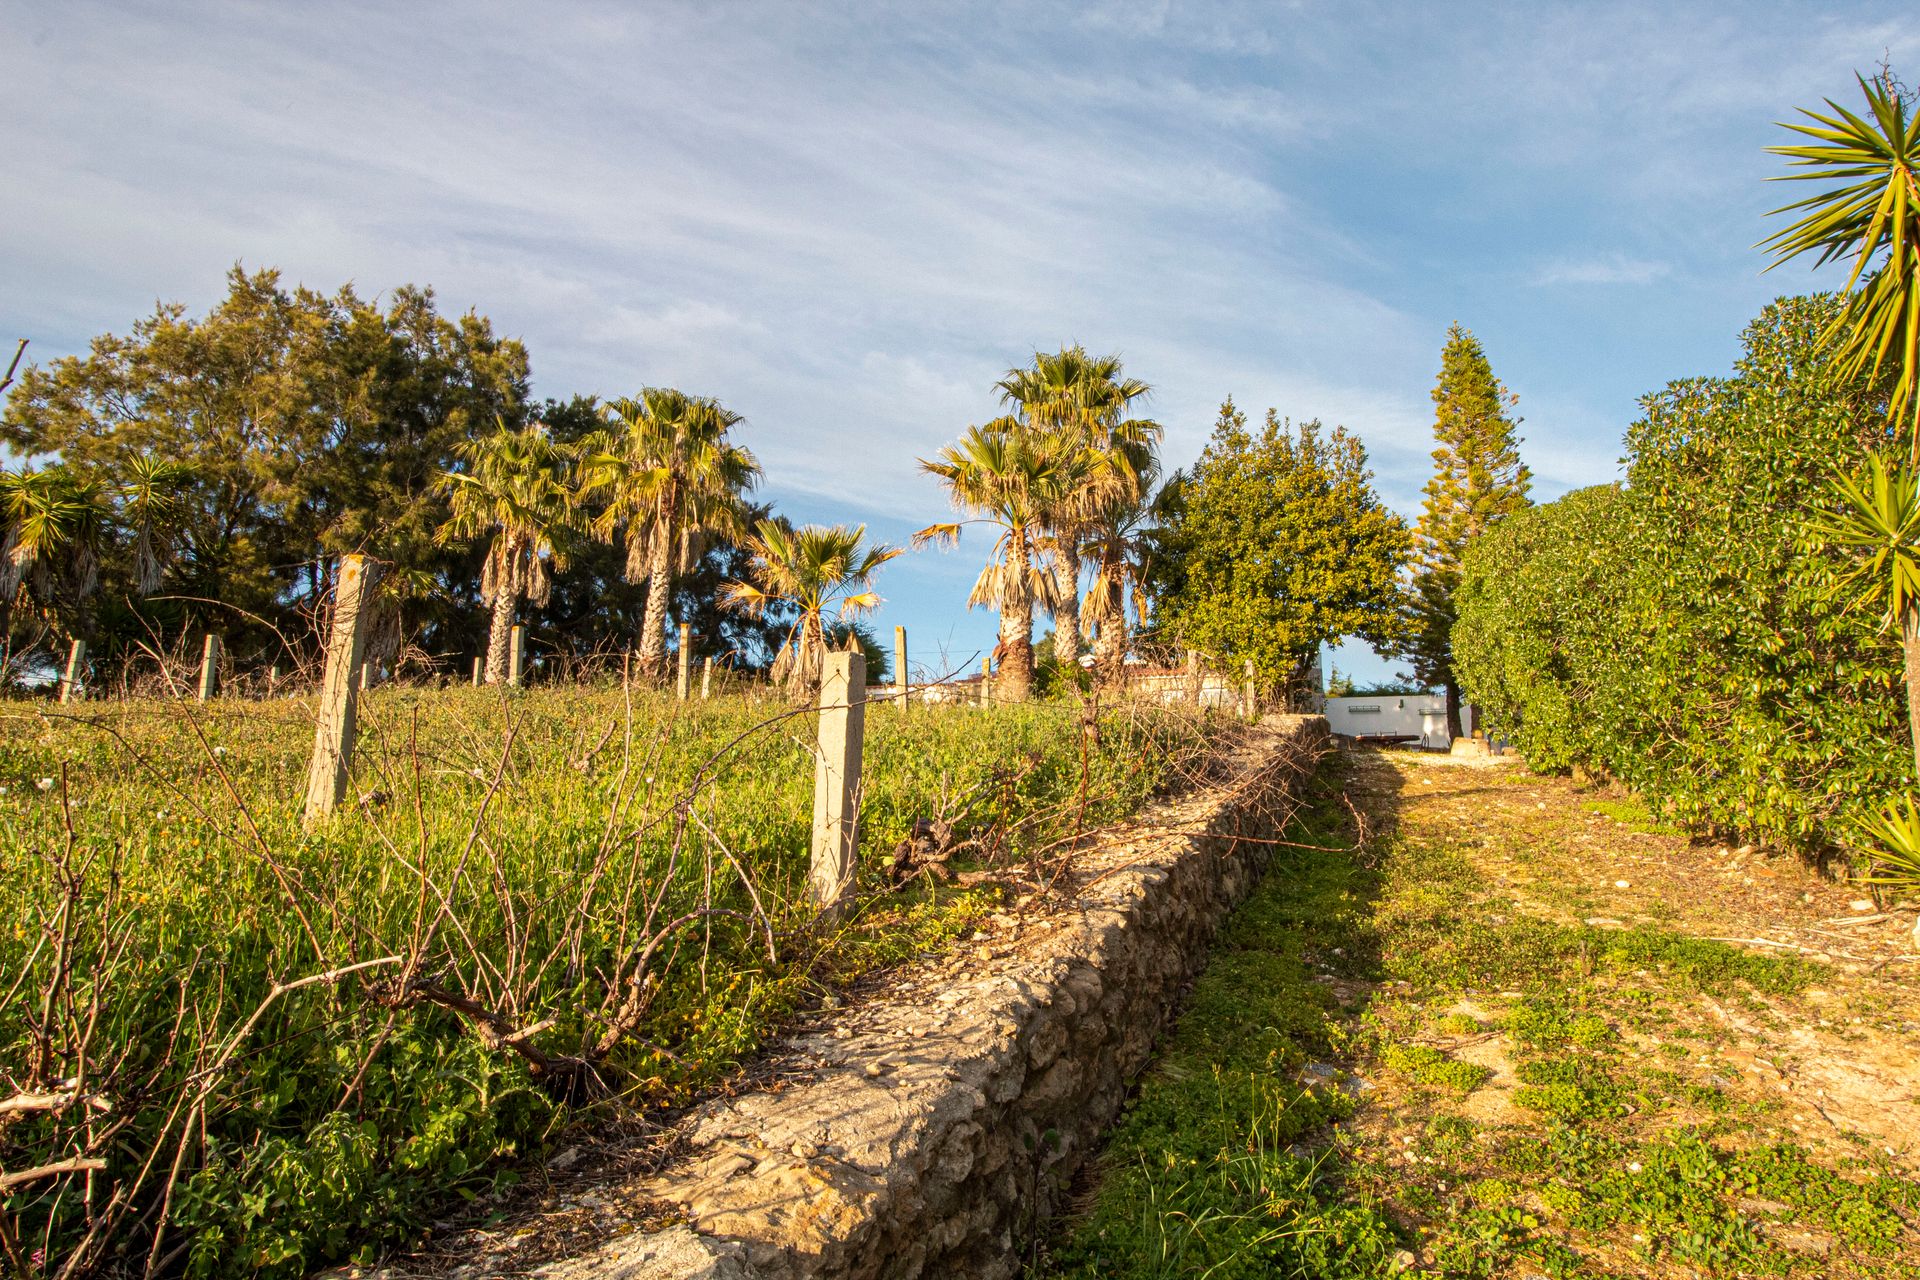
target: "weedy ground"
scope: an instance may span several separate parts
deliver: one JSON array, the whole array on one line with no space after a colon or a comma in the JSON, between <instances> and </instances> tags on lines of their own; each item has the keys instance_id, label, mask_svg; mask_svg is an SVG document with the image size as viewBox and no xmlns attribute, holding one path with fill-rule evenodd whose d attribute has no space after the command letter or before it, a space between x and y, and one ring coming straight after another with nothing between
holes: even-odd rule
<instances>
[{"instance_id":1,"label":"weedy ground","mask_svg":"<svg viewBox=\"0 0 1920 1280\"><path fill-rule=\"evenodd\" d=\"M1685 840L1631 802L1511 768L1462 768L1420 754L1361 752L1340 756L1323 776L1325 795L1270 872L1225 930L1211 963L1092 1174L1081 1207L1033 1269L1040 1275L1084 1277L1920 1277L1920 1033L1911 992L1917 966L1903 920L1790 860Z\"/></svg>"},{"instance_id":2,"label":"weedy ground","mask_svg":"<svg viewBox=\"0 0 1920 1280\"><path fill-rule=\"evenodd\" d=\"M883 887L887 849L919 818L948 818L972 839L960 855L994 879L1040 868L1076 833L1123 816L1178 777L1225 722L1128 708L1091 715L1082 707L870 709L863 805L863 907L822 928L805 896L814 765L812 716L739 696L681 705L659 695L604 686L525 691L387 689L367 697L349 804L318 832L298 822L313 731L309 699L0 708L0 1097L25 1102L0 1110L0 1172L43 1171L0 1186L0 1273L53 1274L77 1258L80 1271L290 1275L409 1236L457 1198L486 1200L584 1113L644 1116L731 1072L787 1014L830 988L969 932L998 901L994 885L921 880L894 894Z\"/></svg>"}]
</instances>

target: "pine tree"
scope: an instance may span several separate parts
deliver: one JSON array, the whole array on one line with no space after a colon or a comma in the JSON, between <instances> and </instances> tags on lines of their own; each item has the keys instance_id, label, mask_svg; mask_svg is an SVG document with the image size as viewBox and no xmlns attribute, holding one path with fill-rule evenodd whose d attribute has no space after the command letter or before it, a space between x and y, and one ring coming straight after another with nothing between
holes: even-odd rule
<instances>
[{"instance_id":1,"label":"pine tree","mask_svg":"<svg viewBox=\"0 0 1920 1280\"><path fill-rule=\"evenodd\" d=\"M1423 513L1415 530L1416 562L1407 598L1408 636L1399 653L1412 661L1418 680L1445 689L1450 736L1463 736L1460 699L1451 646L1455 591L1461 578L1461 557L1471 540L1509 514L1528 506L1531 474L1519 457L1515 432L1519 419L1508 414L1517 399L1497 381L1481 343L1457 323L1450 327L1442 358L1442 369L1432 395L1436 405L1434 473L1426 487Z\"/></svg>"}]
</instances>

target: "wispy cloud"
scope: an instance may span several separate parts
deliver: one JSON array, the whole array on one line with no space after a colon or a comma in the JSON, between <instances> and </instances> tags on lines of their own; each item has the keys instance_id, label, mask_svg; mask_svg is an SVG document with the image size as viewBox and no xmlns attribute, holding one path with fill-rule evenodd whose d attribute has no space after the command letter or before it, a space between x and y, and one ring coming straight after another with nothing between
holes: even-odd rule
<instances>
[{"instance_id":1,"label":"wispy cloud","mask_svg":"<svg viewBox=\"0 0 1920 1280\"><path fill-rule=\"evenodd\" d=\"M1672 271L1671 265L1665 262L1630 257L1623 254L1612 254L1596 258L1559 260L1542 268L1534 274L1531 281L1535 286L1576 285L1647 285L1666 278Z\"/></svg>"},{"instance_id":2,"label":"wispy cloud","mask_svg":"<svg viewBox=\"0 0 1920 1280\"><path fill-rule=\"evenodd\" d=\"M1555 3L1475 10L1358 0L1336 6L1251 0L1105 0L1100 6L967 0L854 10L820 3L548 5L535 20L515 6L258 5L192 0L159 8L73 0L14 13L0 48L0 114L9 125L9 179L0 190L0 336L31 335L42 359L128 325L161 297L204 308L237 258L322 288L433 284L447 309L477 308L530 346L541 396L680 384L742 410L776 500L812 518L869 519L892 536L945 510L943 494L914 462L995 410L992 380L1035 348L1076 340L1120 353L1151 383L1173 466L1200 450L1220 399L1344 423L1365 437L1389 498L1413 511L1428 464L1431 384L1447 322L1469 324L1529 408L1528 454L1556 485L1609 478L1634 395L1681 372L1724 369L1741 323L1782 281L1757 277L1773 120L1851 88L1850 69L1920 59L1920 36L1877 4L1754 0L1735 16L1704 0ZM992 626L948 599L955 574L915 557L891 565L886 593L963 628Z\"/></svg>"}]
</instances>

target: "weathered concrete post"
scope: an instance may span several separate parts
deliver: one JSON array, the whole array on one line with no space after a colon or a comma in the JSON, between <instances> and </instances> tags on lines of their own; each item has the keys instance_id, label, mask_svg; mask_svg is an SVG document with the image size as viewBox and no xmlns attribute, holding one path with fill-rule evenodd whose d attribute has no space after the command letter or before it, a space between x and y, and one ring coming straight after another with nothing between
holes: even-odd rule
<instances>
[{"instance_id":1,"label":"weathered concrete post","mask_svg":"<svg viewBox=\"0 0 1920 1280\"><path fill-rule=\"evenodd\" d=\"M217 635L209 633L204 640L203 651L198 690L198 699L202 702L208 701L215 694L217 687L217 670L221 647L221 641Z\"/></svg>"},{"instance_id":2,"label":"weathered concrete post","mask_svg":"<svg viewBox=\"0 0 1920 1280\"><path fill-rule=\"evenodd\" d=\"M325 819L345 795L356 727L354 675L362 666L363 618L378 569L362 555L343 556L335 592L334 613L326 657L314 746L310 765L303 823L309 830Z\"/></svg>"},{"instance_id":3,"label":"weathered concrete post","mask_svg":"<svg viewBox=\"0 0 1920 1280\"><path fill-rule=\"evenodd\" d=\"M676 682L677 700L684 702L688 700L690 695L691 661L691 626L687 622L678 625L678 640L679 644Z\"/></svg>"},{"instance_id":4,"label":"weathered concrete post","mask_svg":"<svg viewBox=\"0 0 1920 1280\"><path fill-rule=\"evenodd\" d=\"M865 659L861 653L844 651L825 654L818 704L819 720L809 883L814 901L823 911L835 907L853 883L856 863L858 806L862 771L865 703Z\"/></svg>"},{"instance_id":5,"label":"weathered concrete post","mask_svg":"<svg viewBox=\"0 0 1920 1280\"><path fill-rule=\"evenodd\" d=\"M1259 714L1258 697L1255 679L1254 662L1248 658L1244 665L1245 682L1244 705L1246 718L1250 720L1257 719Z\"/></svg>"},{"instance_id":6,"label":"weathered concrete post","mask_svg":"<svg viewBox=\"0 0 1920 1280\"><path fill-rule=\"evenodd\" d=\"M904 626L896 626L894 638L894 684L896 695L895 700L897 709L903 712L907 710L910 699L910 683L907 661L907 645L906 630Z\"/></svg>"},{"instance_id":7,"label":"weathered concrete post","mask_svg":"<svg viewBox=\"0 0 1920 1280\"><path fill-rule=\"evenodd\" d=\"M276 663L270 665L268 673L268 695L272 696L277 694L282 678L282 670L280 664Z\"/></svg>"},{"instance_id":8,"label":"weathered concrete post","mask_svg":"<svg viewBox=\"0 0 1920 1280\"><path fill-rule=\"evenodd\" d=\"M1186 694L1188 702L1196 708L1202 704L1203 682L1199 651L1189 649L1186 653Z\"/></svg>"},{"instance_id":9,"label":"weathered concrete post","mask_svg":"<svg viewBox=\"0 0 1920 1280\"><path fill-rule=\"evenodd\" d=\"M484 675L484 657L476 656L473 660L471 677L472 687L478 688L482 686Z\"/></svg>"},{"instance_id":10,"label":"weathered concrete post","mask_svg":"<svg viewBox=\"0 0 1920 1280\"><path fill-rule=\"evenodd\" d=\"M983 657L981 661L981 678L976 694L976 705L983 708L989 705L990 699L991 667L991 657Z\"/></svg>"},{"instance_id":11,"label":"weathered concrete post","mask_svg":"<svg viewBox=\"0 0 1920 1280\"><path fill-rule=\"evenodd\" d=\"M68 662L60 685L59 702L65 704L76 700L82 696L82 685L87 646L84 639L76 638L72 641Z\"/></svg>"},{"instance_id":12,"label":"weathered concrete post","mask_svg":"<svg viewBox=\"0 0 1920 1280\"><path fill-rule=\"evenodd\" d=\"M373 686L373 662L363 662L359 669L359 689L363 692L370 690Z\"/></svg>"},{"instance_id":13,"label":"weathered concrete post","mask_svg":"<svg viewBox=\"0 0 1920 1280\"><path fill-rule=\"evenodd\" d=\"M712 678L714 665L712 655L704 657L702 672L701 687L701 695L703 702L711 699Z\"/></svg>"},{"instance_id":14,"label":"weathered concrete post","mask_svg":"<svg viewBox=\"0 0 1920 1280\"><path fill-rule=\"evenodd\" d=\"M517 623L510 631L508 683L515 688L523 687L525 675L525 626Z\"/></svg>"}]
</instances>

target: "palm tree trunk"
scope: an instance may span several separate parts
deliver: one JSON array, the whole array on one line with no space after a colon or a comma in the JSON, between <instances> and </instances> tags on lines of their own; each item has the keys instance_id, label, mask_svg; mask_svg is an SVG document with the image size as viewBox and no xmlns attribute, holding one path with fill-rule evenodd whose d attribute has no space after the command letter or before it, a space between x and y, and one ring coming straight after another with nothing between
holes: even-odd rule
<instances>
[{"instance_id":1,"label":"palm tree trunk","mask_svg":"<svg viewBox=\"0 0 1920 1280\"><path fill-rule=\"evenodd\" d=\"M1117 688L1123 681L1128 636L1124 602L1118 598L1121 588L1115 583L1102 584L1103 575L1096 575L1096 591L1106 592L1106 598L1100 601L1099 628L1093 644L1093 650L1102 685Z\"/></svg>"},{"instance_id":2,"label":"palm tree trunk","mask_svg":"<svg viewBox=\"0 0 1920 1280\"><path fill-rule=\"evenodd\" d=\"M1032 646L1033 602L1029 586L1029 576L1032 570L1029 547L1024 536L1017 530L1009 550L1011 575L1017 600L1002 603L999 634L1000 664L992 687L998 701L1017 703L1026 701L1030 695L1033 677L1033 650Z\"/></svg>"},{"instance_id":3,"label":"palm tree trunk","mask_svg":"<svg viewBox=\"0 0 1920 1280\"><path fill-rule=\"evenodd\" d=\"M501 584L497 589L492 607L485 672L486 684L503 684L508 678L509 653L516 602L514 593Z\"/></svg>"},{"instance_id":4,"label":"palm tree trunk","mask_svg":"<svg viewBox=\"0 0 1920 1280\"><path fill-rule=\"evenodd\" d=\"M1054 656L1061 664L1069 668L1070 675L1080 653L1081 631L1080 599L1078 594L1079 562L1076 555L1070 563L1063 557L1055 561L1052 567L1060 597L1060 604L1052 611L1055 624L1054 641Z\"/></svg>"},{"instance_id":5,"label":"palm tree trunk","mask_svg":"<svg viewBox=\"0 0 1920 1280\"><path fill-rule=\"evenodd\" d=\"M644 675L651 680L661 680L666 672L665 649L667 614L670 592L669 555L669 539L656 537L648 581L648 590L639 648L639 664Z\"/></svg>"},{"instance_id":6,"label":"palm tree trunk","mask_svg":"<svg viewBox=\"0 0 1920 1280\"><path fill-rule=\"evenodd\" d=\"M1910 732L1915 759L1916 777L1920 779L1920 610L1910 606L1902 618L1904 672L1906 681Z\"/></svg>"}]
</instances>

